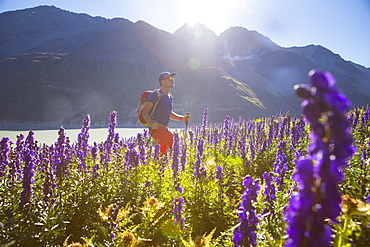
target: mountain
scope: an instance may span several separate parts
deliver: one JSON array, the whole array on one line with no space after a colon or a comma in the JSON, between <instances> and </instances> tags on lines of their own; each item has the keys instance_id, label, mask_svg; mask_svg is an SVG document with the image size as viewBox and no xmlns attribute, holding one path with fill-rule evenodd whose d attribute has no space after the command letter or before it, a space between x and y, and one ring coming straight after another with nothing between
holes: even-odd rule
<instances>
[{"instance_id":1,"label":"mountain","mask_svg":"<svg viewBox=\"0 0 370 247\"><path fill-rule=\"evenodd\" d=\"M204 110L208 108L210 123L222 122L226 115L236 119L240 116L245 119L262 117L288 111L292 114L300 114L300 99L294 94L293 86L298 83L307 83L307 73L313 68L330 71L337 79L337 86L351 100L353 105L367 105L370 101L370 69L345 60L324 47L318 45L284 48L279 46L260 33L241 27L231 27L218 36L200 22L191 28L186 24L172 34L159 29L143 21L134 22L121 18L108 19L69 12L53 6L40 6L33 8L8 12L0 14L0 128L7 123L30 123L62 125L80 124L87 113L91 115L92 124L106 126L109 120L109 113L113 110L118 110L118 124L127 126L134 125L137 119L136 112L140 94L145 90L158 88L158 75L163 71L177 71L175 79L176 87L171 91L175 99L174 111L181 113L191 112L193 125L201 123Z\"/></svg>"}]
</instances>

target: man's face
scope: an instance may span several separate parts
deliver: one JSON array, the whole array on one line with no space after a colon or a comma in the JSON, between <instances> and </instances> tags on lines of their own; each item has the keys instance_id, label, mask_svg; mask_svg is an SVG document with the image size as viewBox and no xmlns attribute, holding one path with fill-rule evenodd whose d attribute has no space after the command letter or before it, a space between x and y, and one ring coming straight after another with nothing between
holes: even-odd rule
<instances>
[{"instance_id":1,"label":"man's face","mask_svg":"<svg viewBox=\"0 0 370 247\"><path fill-rule=\"evenodd\" d=\"M163 81L162 79L162 84L164 87L168 87L171 88L175 86L174 83L174 78L173 76L170 76L166 77Z\"/></svg>"}]
</instances>

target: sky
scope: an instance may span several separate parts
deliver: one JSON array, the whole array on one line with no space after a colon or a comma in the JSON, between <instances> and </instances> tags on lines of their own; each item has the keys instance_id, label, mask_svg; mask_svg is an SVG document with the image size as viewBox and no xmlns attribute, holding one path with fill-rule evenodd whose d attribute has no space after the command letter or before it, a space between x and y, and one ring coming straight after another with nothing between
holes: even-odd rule
<instances>
[{"instance_id":1,"label":"sky","mask_svg":"<svg viewBox=\"0 0 370 247\"><path fill-rule=\"evenodd\" d=\"M324 46L345 59L370 68L370 0L99 0L0 0L0 13L34 7L41 5L50 5L76 13L85 13L92 16L101 16L109 19L119 17L135 22L142 20L159 29L173 33L187 22L191 27L198 22L203 24L217 35L231 27L238 26L257 31L271 39L275 43L283 47L304 46L312 44Z\"/></svg>"}]
</instances>

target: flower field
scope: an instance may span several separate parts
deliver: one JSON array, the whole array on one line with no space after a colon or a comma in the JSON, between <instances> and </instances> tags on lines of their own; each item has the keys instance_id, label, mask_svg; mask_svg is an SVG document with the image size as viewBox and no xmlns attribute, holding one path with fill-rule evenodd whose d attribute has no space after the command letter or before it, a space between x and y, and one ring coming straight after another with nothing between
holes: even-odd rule
<instances>
[{"instance_id":1,"label":"flower field","mask_svg":"<svg viewBox=\"0 0 370 247\"><path fill-rule=\"evenodd\" d=\"M189 126L188 130L175 133L173 149L164 156L160 155L159 148L146 131L134 138L123 139L115 132L117 111L111 112L107 138L104 142L89 145L90 115L83 119L81 131L77 142L71 143L65 130L62 126L55 144L49 146L34 139L32 130L27 136L18 135L16 144L4 137L0 143L0 246L275 246L366 246L370 239L369 215L370 185L370 106L348 108L347 99L334 88L335 80L330 74L316 71L310 75L310 85L300 85L295 88L297 95L303 99L301 116L290 116L287 112L255 120L233 119L226 116L224 122L213 126L208 124L208 109L204 111L202 126Z\"/></svg>"}]
</instances>

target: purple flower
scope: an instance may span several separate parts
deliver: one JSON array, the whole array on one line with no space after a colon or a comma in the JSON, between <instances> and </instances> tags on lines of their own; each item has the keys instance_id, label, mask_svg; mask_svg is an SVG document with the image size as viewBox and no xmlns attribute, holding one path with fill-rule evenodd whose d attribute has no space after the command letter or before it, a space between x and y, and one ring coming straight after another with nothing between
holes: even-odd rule
<instances>
[{"instance_id":1,"label":"purple flower","mask_svg":"<svg viewBox=\"0 0 370 247\"><path fill-rule=\"evenodd\" d=\"M222 185L223 181L223 167L221 166L217 166L216 169L216 179L217 179L219 180L221 185Z\"/></svg>"},{"instance_id":2,"label":"purple flower","mask_svg":"<svg viewBox=\"0 0 370 247\"><path fill-rule=\"evenodd\" d=\"M11 173L12 179L14 181L15 181L22 178L22 174L21 165L23 161L23 154L25 146L24 135L22 134L18 135L17 134L17 138L15 152L14 170L15 171Z\"/></svg>"},{"instance_id":3,"label":"purple flower","mask_svg":"<svg viewBox=\"0 0 370 247\"><path fill-rule=\"evenodd\" d=\"M42 170L42 176L44 177L43 190L44 197L43 200L47 203L53 203L56 201L55 198L55 193L54 193L57 186L55 183L55 178L54 174L52 170L51 161L52 151L53 147L48 148L46 145L44 145L43 152L39 155L40 163Z\"/></svg>"},{"instance_id":4,"label":"purple flower","mask_svg":"<svg viewBox=\"0 0 370 247\"><path fill-rule=\"evenodd\" d=\"M125 170L129 170L130 169L139 166L140 154L136 152L135 145L134 143L129 143L127 149L125 157L126 162L124 163L125 169Z\"/></svg>"},{"instance_id":5,"label":"purple flower","mask_svg":"<svg viewBox=\"0 0 370 247\"><path fill-rule=\"evenodd\" d=\"M257 233L256 235L258 220L253 203L257 201L257 195L260 188L258 180L253 181L252 177L248 175L244 179L243 186L246 188L242 195L242 201L239 207L238 212L238 218L240 222L239 226L234 230L234 234L233 241L235 247L244 246L257 246Z\"/></svg>"},{"instance_id":6,"label":"purple flower","mask_svg":"<svg viewBox=\"0 0 370 247\"><path fill-rule=\"evenodd\" d=\"M224 140L228 140L229 136L230 124L230 117L228 116L226 116L224 121L223 130L223 138Z\"/></svg>"},{"instance_id":7,"label":"purple flower","mask_svg":"<svg viewBox=\"0 0 370 247\"><path fill-rule=\"evenodd\" d=\"M204 140L202 139L200 139L197 146L196 161L194 165L194 175L199 178L200 178L205 175L206 170L205 172L204 168L201 168L201 160L203 155L204 149Z\"/></svg>"},{"instance_id":8,"label":"purple flower","mask_svg":"<svg viewBox=\"0 0 370 247\"><path fill-rule=\"evenodd\" d=\"M105 149L107 153L106 155L106 159L109 161L111 160L110 156L113 150L113 147L116 140L120 138L119 137L115 132L115 130L117 123L117 111L112 111L110 114L110 122L108 128L108 134L107 139L104 144Z\"/></svg>"},{"instance_id":9,"label":"purple flower","mask_svg":"<svg viewBox=\"0 0 370 247\"><path fill-rule=\"evenodd\" d=\"M25 163L23 173L23 180L22 187L23 189L21 193L20 206L21 207L23 207L30 203L32 203L32 199L33 193L32 185L34 182L35 168L35 164L34 151L32 150L27 150L24 156L24 159Z\"/></svg>"},{"instance_id":10,"label":"purple flower","mask_svg":"<svg viewBox=\"0 0 370 247\"><path fill-rule=\"evenodd\" d=\"M281 141L278 146L278 150L276 154L276 157L274 165L274 171L277 175L278 174L275 178L277 189L281 190L284 184L284 180L288 169L288 161L287 157L284 153L283 150L287 149L286 148L286 143L285 141Z\"/></svg>"},{"instance_id":11,"label":"purple flower","mask_svg":"<svg viewBox=\"0 0 370 247\"><path fill-rule=\"evenodd\" d=\"M181 162L181 167L182 171L185 171L186 169L187 155L186 157L187 147L186 145L182 145L182 149Z\"/></svg>"},{"instance_id":12,"label":"purple flower","mask_svg":"<svg viewBox=\"0 0 370 247\"><path fill-rule=\"evenodd\" d=\"M94 142L94 146L91 148L91 152L93 160L93 163L94 165L92 169L92 175L96 180L99 176L99 171L100 167L98 163L97 162L98 150L99 152L98 146L96 142Z\"/></svg>"},{"instance_id":13,"label":"purple flower","mask_svg":"<svg viewBox=\"0 0 370 247\"><path fill-rule=\"evenodd\" d=\"M10 140L8 137L4 137L0 142L0 177L3 177L5 173L9 163L9 157L10 147L9 149Z\"/></svg>"},{"instance_id":14,"label":"purple flower","mask_svg":"<svg viewBox=\"0 0 370 247\"><path fill-rule=\"evenodd\" d=\"M203 114L202 129L202 138L204 139L206 136L206 129L208 122L208 108L206 109L205 110Z\"/></svg>"},{"instance_id":15,"label":"purple flower","mask_svg":"<svg viewBox=\"0 0 370 247\"><path fill-rule=\"evenodd\" d=\"M182 216L183 211L184 199L182 196L183 192L183 189L178 183L175 187L175 192L174 205L173 214L172 216L174 221L174 225L175 225L179 224L182 230L184 227L184 223L185 219Z\"/></svg>"},{"instance_id":16,"label":"purple flower","mask_svg":"<svg viewBox=\"0 0 370 247\"><path fill-rule=\"evenodd\" d=\"M304 242L306 246L330 246L331 236L331 230L324 220L329 219L335 222L340 213L340 207L341 197L337 188L338 184L343 178L342 170L346 163L346 159L350 157L353 153L352 140L349 129L349 125L343 113L348 109L349 101L334 87L335 79L331 74L325 72L313 70L309 74L309 78L312 86L295 86L296 93L303 99L302 108L305 120L310 124L311 129L310 138L311 142L308 148L308 153L307 157L299 159L297 165L297 171L294 178L299 184L299 191L291 198L290 203L285 214L288 224L287 231L288 235L288 239L285 245L290 247L301 246Z\"/></svg>"},{"instance_id":17,"label":"purple flower","mask_svg":"<svg viewBox=\"0 0 370 247\"><path fill-rule=\"evenodd\" d=\"M263 175L263 177L265 181L265 188L264 192L265 200L266 203L265 204L264 212L262 213L266 213L269 212L274 213L274 202L276 199L275 186L273 183L273 174L271 173L265 172Z\"/></svg>"},{"instance_id":18,"label":"purple flower","mask_svg":"<svg viewBox=\"0 0 370 247\"><path fill-rule=\"evenodd\" d=\"M179 143L179 138L178 133L175 133L174 136L173 150L172 163L173 177L176 182L177 176L177 174L179 170L179 148L180 150Z\"/></svg>"},{"instance_id":19,"label":"purple flower","mask_svg":"<svg viewBox=\"0 0 370 247\"><path fill-rule=\"evenodd\" d=\"M142 165L146 165L146 152L144 139L143 139L141 134L139 133L138 132L137 137L138 148L140 152L140 160Z\"/></svg>"},{"instance_id":20,"label":"purple flower","mask_svg":"<svg viewBox=\"0 0 370 247\"><path fill-rule=\"evenodd\" d=\"M82 171L87 172L86 158L88 157L89 153L89 145L88 141L90 136L89 137L90 123L90 115L88 114L82 121L82 127L81 131L78 135L77 145L76 150L77 148L77 156L79 160L79 170Z\"/></svg>"},{"instance_id":21,"label":"purple flower","mask_svg":"<svg viewBox=\"0 0 370 247\"><path fill-rule=\"evenodd\" d=\"M67 153L68 144L66 142L66 136L65 131L63 126L61 126L58 132L59 136L55 145L54 151L52 157L52 166L56 174L56 177L59 179L67 175L67 166L68 162Z\"/></svg>"}]
</instances>

